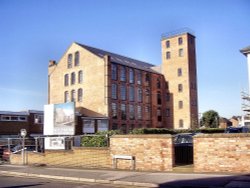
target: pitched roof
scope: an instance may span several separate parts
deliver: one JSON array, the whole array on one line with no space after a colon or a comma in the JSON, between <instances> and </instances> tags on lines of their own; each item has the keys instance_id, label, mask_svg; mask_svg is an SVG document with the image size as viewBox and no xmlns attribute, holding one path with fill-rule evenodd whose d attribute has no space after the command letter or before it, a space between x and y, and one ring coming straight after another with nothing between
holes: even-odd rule
<instances>
[{"instance_id":1,"label":"pitched roof","mask_svg":"<svg viewBox=\"0 0 250 188\"><path fill-rule=\"evenodd\" d=\"M249 46L247 47L246 47L240 50L240 52L244 54L246 56L249 52L250 54L250 46Z\"/></svg>"},{"instance_id":2,"label":"pitched roof","mask_svg":"<svg viewBox=\"0 0 250 188\"><path fill-rule=\"evenodd\" d=\"M152 69L155 65L150 64L142 61L137 60L127 57L110 52L99 49L85 45L79 43L75 43L78 45L84 48L94 54L102 58L106 55L110 56L112 62L127 66L139 69L146 71L155 73L160 74L160 73Z\"/></svg>"}]
</instances>

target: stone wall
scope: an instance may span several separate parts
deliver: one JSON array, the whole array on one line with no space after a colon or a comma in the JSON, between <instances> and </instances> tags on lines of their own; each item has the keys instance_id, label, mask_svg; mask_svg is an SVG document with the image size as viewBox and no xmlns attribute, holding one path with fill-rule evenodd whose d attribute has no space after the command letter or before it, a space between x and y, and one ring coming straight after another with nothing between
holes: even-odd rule
<instances>
[{"instance_id":1,"label":"stone wall","mask_svg":"<svg viewBox=\"0 0 250 188\"><path fill-rule=\"evenodd\" d=\"M143 171L172 171L173 163L173 152L172 135L117 135L110 138L110 147L111 155L129 155L135 157L135 169ZM129 160L118 159L117 164L117 169L131 169L131 161Z\"/></svg>"},{"instance_id":2,"label":"stone wall","mask_svg":"<svg viewBox=\"0 0 250 188\"><path fill-rule=\"evenodd\" d=\"M249 169L250 163L250 134L239 134L202 134L194 137L194 172L231 172L235 173L246 172L250 173L250 167Z\"/></svg>"}]
</instances>

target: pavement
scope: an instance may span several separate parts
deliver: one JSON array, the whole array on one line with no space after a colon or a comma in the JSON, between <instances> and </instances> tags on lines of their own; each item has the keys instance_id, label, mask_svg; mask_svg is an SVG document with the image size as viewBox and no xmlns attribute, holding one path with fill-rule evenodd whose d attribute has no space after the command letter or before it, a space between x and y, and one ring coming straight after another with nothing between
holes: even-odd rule
<instances>
[{"instance_id":1,"label":"pavement","mask_svg":"<svg viewBox=\"0 0 250 188\"><path fill-rule=\"evenodd\" d=\"M220 174L198 173L170 172L151 172L129 171L114 170L94 169L83 169L61 168L57 168L42 166L28 166L1 164L0 167L0 173L1 175L26 177L45 178L57 180L70 181L90 183L107 184L120 185L128 187L154 187L165 188L169 187L202 188L250 188L250 174Z\"/></svg>"}]
</instances>

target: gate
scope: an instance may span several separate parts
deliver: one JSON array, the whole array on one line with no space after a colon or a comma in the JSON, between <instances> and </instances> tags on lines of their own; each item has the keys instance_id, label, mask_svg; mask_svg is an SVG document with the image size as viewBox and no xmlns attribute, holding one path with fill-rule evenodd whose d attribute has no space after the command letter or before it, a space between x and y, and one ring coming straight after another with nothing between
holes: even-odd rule
<instances>
[{"instance_id":1,"label":"gate","mask_svg":"<svg viewBox=\"0 0 250 188\"><path fill-rule=\"evenodd\" d=\"M178 136L177 134L174 140L174 144L175 160L175 165L188 165L193 164L193 137L192 139L193 134L179 134Z\"/></svg>"}]
</instances>

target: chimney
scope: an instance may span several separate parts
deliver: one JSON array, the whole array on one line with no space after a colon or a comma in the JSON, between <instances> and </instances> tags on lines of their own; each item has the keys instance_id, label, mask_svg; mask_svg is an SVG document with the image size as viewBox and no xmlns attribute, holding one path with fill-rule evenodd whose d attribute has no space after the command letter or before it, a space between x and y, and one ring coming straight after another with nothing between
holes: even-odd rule
<instances>
[{"instance_id":1,"label":"chimney","mask_svg":"<svg viewBox=\"0 0 250 188\"><path fill-rule=\"evenodd\" d=\"M50 60L49 63L49 67L51 67L55 65L56 65L56 61L54 60Z\"/></svg>"}]
</instances>

